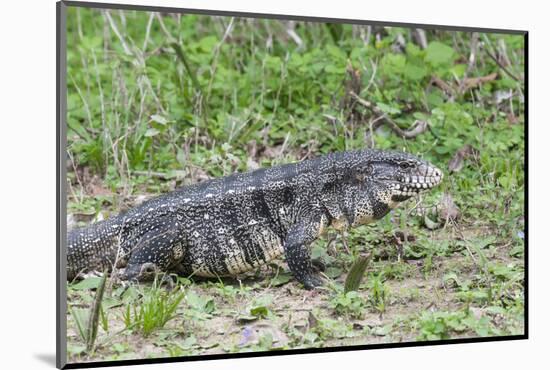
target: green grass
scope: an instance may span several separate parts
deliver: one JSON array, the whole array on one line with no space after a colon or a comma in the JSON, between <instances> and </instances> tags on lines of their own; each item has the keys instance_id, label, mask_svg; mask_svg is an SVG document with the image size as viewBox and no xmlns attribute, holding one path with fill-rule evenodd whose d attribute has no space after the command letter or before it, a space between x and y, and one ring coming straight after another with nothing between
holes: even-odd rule
<instances>
[{"instance_id":1,"label":"green grass","mask_svg":"<svg viewBox=\"0 0 550 370\"><path fill-rule=\"evenodd\" d=\"M145 336L149 336L154 331L163 328L169 320L175 317L175 313L180 303L185 296L185 292L171 292L169 293L165 290L155 281L152 286L144 290L142 300L132 303L127 303L123 318L126 328L130 330L137 330Z\"/></svg>"},{"instance_id":2,"label":"green grass","mask_svg":"<svg viewBox=\"0 0 550 370\"><path fill-rule=\"evenodd\" d=\"M422 199L421 207L439 204L444 193L451 197L460 215L447 221L431 213L428 219L410 213L414 200L377 223L337 235L332 233L312 245L312 256L325 264L329 288L307 296L282 265L269 266L240 280L204 281L180 278L172 291L153 285L123 287L115 282L108 282L96 327L95 350L88 354L83 322L93 306L98 277L68 286L69 361L186 355L309 347L518 334L524 330L524 144L524 44L521 35L480 34L478 39L470 32L426 31L427 47L418 44L411 29L296 22L294 27L284 21L221 18L193 15L156 15L133 11L102 11L68 8L68 89L68 210L81 224L122 211L137 202L140 196L151 196L211 177L308 158L329 152L370 147L408 151L422 156L445 171L445 183ZM358 256L372 255L362 282L357 289L344 294L345 278ZM427 130L407 140L401 136L417 121L427 122ZM468 62L477 39L474 63Z\"/></svg>"}]
</instances>

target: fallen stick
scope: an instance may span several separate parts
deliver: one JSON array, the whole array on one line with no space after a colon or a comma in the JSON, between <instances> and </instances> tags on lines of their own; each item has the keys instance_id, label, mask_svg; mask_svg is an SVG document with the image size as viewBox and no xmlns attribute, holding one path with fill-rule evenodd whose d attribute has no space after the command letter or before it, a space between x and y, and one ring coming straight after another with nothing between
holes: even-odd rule
<instances>
[{"instance_id":1,"label":"fallen stick","mask_svg":"<svg viewBox=\"0 0 550 370\"><path fill-rule=\"evenodd\" d=\"M376 120L382 120L389 125L389 126L396 134L402 138L409 139L413 138L419 135L424 132L428 129L428 123L425 121L416 120L411 127L411 128L406 131L402 130L387 114L383 112L377 107L370 102L365 100L360 97L354 92L350 92L350 95L360 104L371 110L379 116Z\"/></svg>"}]
</instances>

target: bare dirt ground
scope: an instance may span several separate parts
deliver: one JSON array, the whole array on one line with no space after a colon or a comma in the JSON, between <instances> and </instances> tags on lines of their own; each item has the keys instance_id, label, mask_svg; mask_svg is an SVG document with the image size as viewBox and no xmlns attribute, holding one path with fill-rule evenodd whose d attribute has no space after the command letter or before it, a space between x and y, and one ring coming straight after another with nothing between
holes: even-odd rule
<instances>
[{"instance_id":1,"label":"bare dirt ground","mask_svg":"<svg viewBox=\"0 0 550 370\"><path fill-rule=\"evenodd\" d=\"M375 260L369 266L368 273L376 273L382 270L399 271L395 276L388 274L384 281L387 292L384 311L377 309L367 303L360 311L358 316L337 313L331 303L337 293L335 286L343 286L346 274L345 270L326 287L312 291L305 291L293 278L287 279L288 272L282 272L284 264L264 268L239 280L212 281L206 280L187 282L176 288L184 290L186 297L180 304L173 318L163 327L146 337L136 330L125 329L124 318L128 303L116 298L121 289L117 283L107 290L106 297L115 297L114 303L105 308L107 327L100 326L94 352L86 355L72 316L67 314L69 355L70 362L196 355L311 347L330 347L407 342L430 339L439 339L518 334L523 333L523 321L516 316L493 309L495 304L483 300L463 299L463 291L474 290L482 272L474 257L465 249L447 256L434 256L430 259L396 260L392 258ZM521 259L510 257L509 246L501 245L486 251L486 256L492 263L521 270L524 266ZM438 319L434 319L436 330L425 316L439 312L452 314L468 312L463 323L452 318L439 320L444 327L440 338L425 337L425 330L437 332ZM89 307L93 299L92 290L69 290L69 305ZM367 280L358 291L361 302L369 302L373 294ZM472 238L488 230L466 229L461 232L467 238ZM253 307L259 307L263 314L251 315ZM467 288L458 288L465 282L471 282ZM523 293L522 285L515 292ZM490 330L484 331L486 325Z\"/></svg>"}]
</instances>

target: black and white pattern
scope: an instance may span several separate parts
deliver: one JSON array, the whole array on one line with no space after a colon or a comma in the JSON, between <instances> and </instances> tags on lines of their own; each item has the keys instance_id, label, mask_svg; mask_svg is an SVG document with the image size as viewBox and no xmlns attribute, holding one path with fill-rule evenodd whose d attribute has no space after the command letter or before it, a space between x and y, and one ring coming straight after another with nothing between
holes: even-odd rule
<instances>
[{"instance_id":1,"label":"black and white pattern","mask_svg":"<svg viewBox=\"0 0 550 370\"><path fill-rule=\"evenodd\" d=\"M149 278L157 271L172 271L180 274L210 277L229 276L249 271L284 254L290 269L298 280L308 289L319 285L322 281L315 274L310 261L309 245L329 226L344 229L375 221L383 217L400 203L419 193L430 190L441 182L443 175L441 171L429 163L407 153L375 150L363 150L330 154L310 160L237 174L189 186L148 201L125 213L82 229L72 230L68 236L68 278L73 279L80 271L111 266L126 267L123 278L143 280Z\"/></svg>"}]
</instances>

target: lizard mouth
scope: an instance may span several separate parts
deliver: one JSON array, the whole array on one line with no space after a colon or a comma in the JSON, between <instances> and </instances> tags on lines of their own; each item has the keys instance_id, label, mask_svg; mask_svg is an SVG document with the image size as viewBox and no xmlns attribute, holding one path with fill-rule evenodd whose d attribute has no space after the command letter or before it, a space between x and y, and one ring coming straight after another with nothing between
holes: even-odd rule
<instances>
[{"instance_id":1,"label":"lizard mouth","mask_svg":"<svg viewBox=\"0 0 550 370\"><path fill-rule=\"evenodd\" d=\"M407 196L412 196L429 190L440 184L443 178L443 172L436 167L426 166L421 168L414 174L403 176L399 181L392 184L392 188L394 195Z\"/></svg>"}]
</instances>

